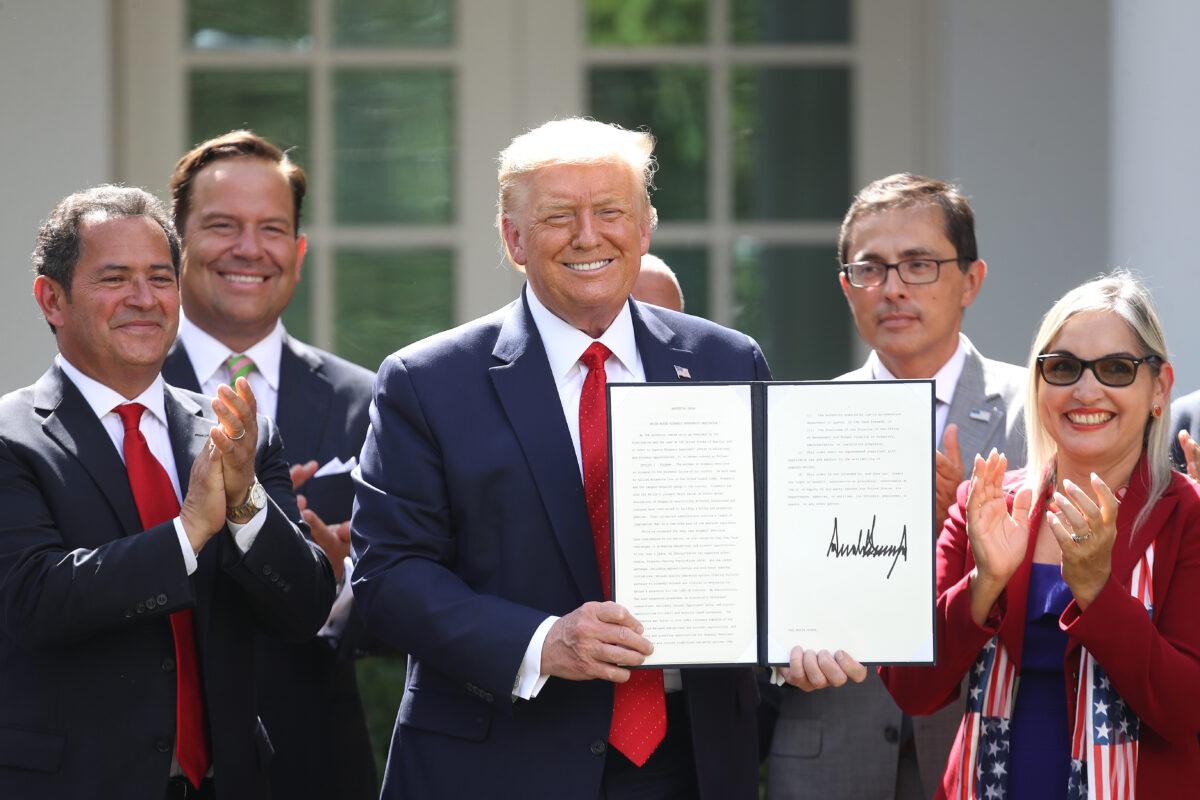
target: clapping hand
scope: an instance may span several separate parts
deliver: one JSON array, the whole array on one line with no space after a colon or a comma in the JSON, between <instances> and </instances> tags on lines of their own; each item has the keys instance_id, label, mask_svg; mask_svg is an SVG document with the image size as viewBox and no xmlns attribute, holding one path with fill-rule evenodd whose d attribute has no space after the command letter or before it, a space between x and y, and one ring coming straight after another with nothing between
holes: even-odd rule
<instances>
[{"instance_id":1,"label":"clapping hand","mask_svg":"<svg viewBox=\"0 0 1200 800\"><path fill-rule=\"evenodd\" d=\"M1091 473L1091 484L1099 503L1094 502L1080 487L1068 480L1063 481L1064 492L1054 494L1058 512L1047 512L1047 519L1062 552L1062 575L1081 609L1085 609L1096 597L1107 581L1111 571L1111 555L1116 536L1116 523L1119 501L1097 474Z\"/></svg>"},{"instance_id":2,"label":"clapping hand","mask_svg":"<svg viewBox=\"0 0 1200 800\"><path fill-rule=\"evenodd\" d=\"M967 534L975 564L971 578L972 616L977 624L983 625L993 605L1007 583L1024 559L1029 541L1029 515L1032 503L1032 491L1026 486L1016 494L1011 513L1008 507L1003 482L1007 461L1006 457L993 449L986 460L976 455L970 484L966 510Z\"/></svg>"},{"instance_id":3,"label":"clapping hand","mask_svg":"<svg viewBox=\"0 0 1200 800\"><path fill-rule=\"evenodd\" d=\"M1200 444L1191 436L1189 431L1185 430L1180 430L1178 434L1178 439L1185 458L1186 467L1187 473L1193 480L1200 481Z\"/></svg>"}]
</instances>

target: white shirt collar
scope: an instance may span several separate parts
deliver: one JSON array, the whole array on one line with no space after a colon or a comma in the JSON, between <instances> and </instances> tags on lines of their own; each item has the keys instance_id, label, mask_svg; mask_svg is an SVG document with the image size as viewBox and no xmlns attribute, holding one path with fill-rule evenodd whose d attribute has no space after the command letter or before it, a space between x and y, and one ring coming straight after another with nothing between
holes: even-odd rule
<instances>
[{"instance_id":1,"label":"white shirt collar","mask_svg":"<svg viewBox=\"0 0 1200 800\"><path fill-rule=\"evenodd\" d=\"M935 396L938 401L947 405L951 402L965 363L967 351L966 345L969 341L960 331L958 346L952 355L933 376L935 383ZM885 366L873 349L868 358L868 363L873 379L878 380L895 380L896 378Z\"/></svg>"},{"instance_id":2,"label":"white shirt collar","mask_svg":"<svg viewBox=\"0 0 1200 800\"><path fill-rule=\"evenodd\" d=\"M561 319L543 305L532 288L527 283L525 295L536 326L545 348L552 373L557 384L578 367L580 356L593 341L599 341L606 346L630 374L637 374L640 366L629 303L624 303L618 315L600 337L596 340Z\"/></svg>"},{"instance_id":3,"label":"white shirt collar","mask_svg":"<svg viewBox=\"0 0 1200 800\"><path fill-rule=\"evenodd\" d=\"M165 413L164 384L161 374L157 375L151 385L135 398L127 399L118 392L88 376L82 372L59 353L55 358L57 363L64 373L80 392L97 417L101 419L120 405L132 402L141 404L157 419L165 426L167 423Z\"/></svg>"},{"instance_id":4,"label":"white shirt collar","mask_svg":"<svg viewBox=\"0 0 1200 800\"><path fill-rule=\"evenodd\" d=\"M228 357L235 354L228 347L187 319L181 308L180 317L179 336L183 343L201 386L224 368ZM277 321L271 333L242 353L252 359L258 372L272 389L278 391L283 339L285 332L281 319Z\"/></svg>"}]
</instances>

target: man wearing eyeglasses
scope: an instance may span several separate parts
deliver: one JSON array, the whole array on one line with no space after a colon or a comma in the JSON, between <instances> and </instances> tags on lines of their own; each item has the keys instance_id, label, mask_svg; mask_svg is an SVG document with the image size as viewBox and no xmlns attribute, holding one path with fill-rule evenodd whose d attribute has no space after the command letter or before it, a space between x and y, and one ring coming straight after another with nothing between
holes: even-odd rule
<instances>
[{"instance_id":1,"label":"man wearing eyeglasses","mask_svg":"<svg viewBox=\"0 0 1200 800\"><path fill-rule=\"evenodd\" d=\"M1010 466L1018 467L1026 460L1021 402L1026 374L1021 367L984 358L961 332L963 315L982 289L988 266L978 257L972 208L955 185L905 172L877 180L859 191L843 221L839 238L840 282L861 338L873 348L864 366L840 377L844 380L934 379L936 402L936 431L941 448L936 456L936 511L939 528L964 477L963 460L996 448L1007 455ZM930 717L913 719L901 712L874 673L866 681L829 692L807 694L785 687L773 743L768 795L773 800L797 798L914 798L931 796L944 768L961 713L955 704Z\"/></svg>"}]
</instances>

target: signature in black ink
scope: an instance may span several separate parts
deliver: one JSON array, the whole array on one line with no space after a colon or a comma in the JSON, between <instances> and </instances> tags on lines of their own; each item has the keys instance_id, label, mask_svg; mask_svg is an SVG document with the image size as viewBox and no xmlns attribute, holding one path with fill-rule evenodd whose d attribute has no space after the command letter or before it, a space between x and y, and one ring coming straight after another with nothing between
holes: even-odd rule
<instances>
[{"instance_id":1,"label":"signature in black ink","mask_svg":"<svg viewBox=\"0 0 1200 800\"><path fill-rule=\"evenodd\" d=\"M892 556L893 560L887 576L889 580L898 560L902 555L907 563L908 554L907 539L907 525L903 526L899 545L877 545L874 540L876 518L873 514L870 528L865 531L860 529L857 542L853 544L841 544L839 540L838 521L835 516L832 535L826 556L838 558L845 557L871 558Z\"/></svg>"}]
</instances>

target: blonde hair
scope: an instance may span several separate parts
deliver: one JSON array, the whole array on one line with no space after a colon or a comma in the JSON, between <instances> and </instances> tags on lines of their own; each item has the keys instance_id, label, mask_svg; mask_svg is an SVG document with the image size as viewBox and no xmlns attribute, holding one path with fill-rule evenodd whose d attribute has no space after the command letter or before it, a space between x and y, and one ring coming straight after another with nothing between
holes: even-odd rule
<instances>
[{"instance_id":1,"label":"blonde hair","mask_svg":"<svg viewBox=\"0 0 1200 800\"><path fill-rule=\"evenodd\" d=\"M560 164L585 165L614 163L627 165L637 180L640 191L638 201L642 206L652 227L657 224L657 214L650 201L650 193L657 164L653 156L655 138L648 132L626 130L617 125L584 118L569 118L551 121L518 136L499 154L497 227L501 229L501 221L524 203L525 179L539 168Z\"/></svg>"},{"instance_id":2,"label":"blonde hair","mask_svg":"<svg viewBox=\"0 0 1200 800\"><path fill-rule=\"evenodd\" d=\"M1166 362L1169 357L1164 335L1152 298L1147 289L1133 274L1125 270L1118 270L1102 275L1067 292L1047 312L1034 339L1029 356L1025 411L1027 435L1027 452L1026 465L1028 481L1037 493L1046 470L1054 465L1057 447L1044 428L1038 405L1038 393L1040 385L1037 357L1047 349L1071 317L1082 312L1103 311L1112 313L1124 320L1138 340L1143 356L1154 355ZM1170 482L1169 444L1170 394L1165 397L1161 416L1149 418L1144 432L1144 445L1149 463L1150 487L1147 500L1135 520L1134 529L1140 526ZM1160 370L1160 365L1148 364L1156 376Z\"/></svg>"}]
</instances>

